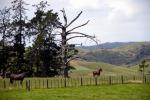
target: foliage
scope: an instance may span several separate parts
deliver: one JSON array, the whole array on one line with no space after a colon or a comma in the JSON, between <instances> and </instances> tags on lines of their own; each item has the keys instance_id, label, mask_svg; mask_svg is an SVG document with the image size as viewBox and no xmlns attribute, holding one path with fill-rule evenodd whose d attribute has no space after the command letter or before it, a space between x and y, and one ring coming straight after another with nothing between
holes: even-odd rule
<instances>
[{"instance_id":1,"label":"foliage","mask_svg":"<svg viewBox=\"0 0 150 100\"><path fill-rule=\"evenodd\" d=\"M139 72L140 70L143 74L143 78L145 74L145 68L149 66L150 65L146 63L146 60L145 60L141 61L141 63L139 65Z\"/></svg>"}]
</instances>

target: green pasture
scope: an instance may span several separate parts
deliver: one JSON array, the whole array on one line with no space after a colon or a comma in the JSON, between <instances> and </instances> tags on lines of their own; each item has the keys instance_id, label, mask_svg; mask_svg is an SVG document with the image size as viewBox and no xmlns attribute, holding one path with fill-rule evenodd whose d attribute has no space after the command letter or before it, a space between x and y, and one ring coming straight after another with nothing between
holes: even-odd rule
<instances>
[{"instance_id":1,"label":"green pasture","mask_svg":"<svg viewBox=\"0 0 150 100\"><path fill-rule=\"evenodd\" d=\"M148 84L125 84L121 85L110 85L92 86L74 87L68 88L70 87L65 88L61 88L43 89L34 89L30 91L28 91L24 89L5 89L1 90L0 88L0 100L150 100L150 85Z\"/></svg>"},{"instance_id":2,"label":"green pasture","mask_svg":"<svg viewBox=\"0 0 150 100\"><path fill-rule=\"evenodd\" d=\"M132 75L130 76L135 75L139 75L141 74L137 68L136 69L128 68L124 66L118 66L114 65L101 62L94 62L78 61L73 61L71 62L71 66L72 66L76 69L72 69L70 73L71 78L72 77L85 76L92 76L92 72L100 68L104 69L103 70L101 73L101 76L111 76L126 75Z\"/></svg>"}]
</instances>

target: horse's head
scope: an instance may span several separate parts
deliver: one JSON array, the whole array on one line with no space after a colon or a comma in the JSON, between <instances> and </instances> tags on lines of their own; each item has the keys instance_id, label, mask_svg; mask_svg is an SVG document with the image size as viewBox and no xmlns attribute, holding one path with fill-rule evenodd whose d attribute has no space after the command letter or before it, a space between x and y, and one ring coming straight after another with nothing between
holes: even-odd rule
<instances>
[{"instance_id":1,"label":"horse's head","mask_svg":"<svg viewBox=\"0 0 150 100\"><path fill-rule=\"evenodd\" d=\"M32 75L33 73L32 69L31 71L30 69L28 72L28 75Z\"/></svg>"},{"instance_id":2,"label":"horse's head","mask_svg":"<svg viewBox=\"0 0 150 100\"><path fill-rule=\"evenodd\" d=\"M102 68L100 68L99 71L100 73L102 70Z\"/></svg>"},{"instance_id":3,"label":"horse's head","mask_svg":"<svg viewBox=\"0 0 150 100\"><path fill-rule=\"evenodd\" d=\"M34 71L30 70L25 72L26 76L31 76L33 72Z\"/></svg>"}]
</instances>

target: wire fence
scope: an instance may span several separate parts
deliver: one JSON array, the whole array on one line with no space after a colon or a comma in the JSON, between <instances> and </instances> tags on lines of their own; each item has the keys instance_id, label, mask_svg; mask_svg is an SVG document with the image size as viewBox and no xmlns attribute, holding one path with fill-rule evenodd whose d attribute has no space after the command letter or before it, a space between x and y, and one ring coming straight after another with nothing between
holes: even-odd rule
<instances>
[{"instance_id":1,"label":"wire fence","mask_svg":"<svg viewBox=\"0 0 150 100\"><path fill-rule=\"evenodd\" d=\"M94 86L101 85L105 85L122 84L134 83L149 84L150 82L150 75L144 76L126 76L120 75L122 76L108 76L92 77L84 77L68 78L25 78L21 86L20 81L14 81L14 83L12 84L10 84L9 79L0 79L0 89L7 89L11 88L18 89L26 89L30 91L31 89L35 89L50 88L55 88L70 87L87 86L91 86L96 85Z\"/></svg>"}]
</instances>

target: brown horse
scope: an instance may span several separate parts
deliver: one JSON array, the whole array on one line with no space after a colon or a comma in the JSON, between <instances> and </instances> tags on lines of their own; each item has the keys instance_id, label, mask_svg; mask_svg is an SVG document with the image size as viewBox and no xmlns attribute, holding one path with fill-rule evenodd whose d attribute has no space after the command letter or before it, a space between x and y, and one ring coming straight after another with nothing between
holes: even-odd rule
<instances>
[{"instance_id":1,"label":"brown horse","mask_svg":"<svg viewBox=\"0 0 150 100\"><path fill-rule=\"evenodd\" d=\"M31 75L32 73L32 71L26 71L28 72L24 72L19 74L10 74L10 83L13 84L13 81L16 80L20 81L20 83L21 85L24 79L27 75Z\"/></svg>"},{"instance_id":2,"label":"brown horse","mask_svg":"<svg viewBox=\"0 0 150 100\"><path fill-rule=\"evenodd\" d=\"M95 75L100 76L100 74L102 70L101 68L96 71L93 71L93 76L97 76Z\"/></svg>"}]
</instances>

